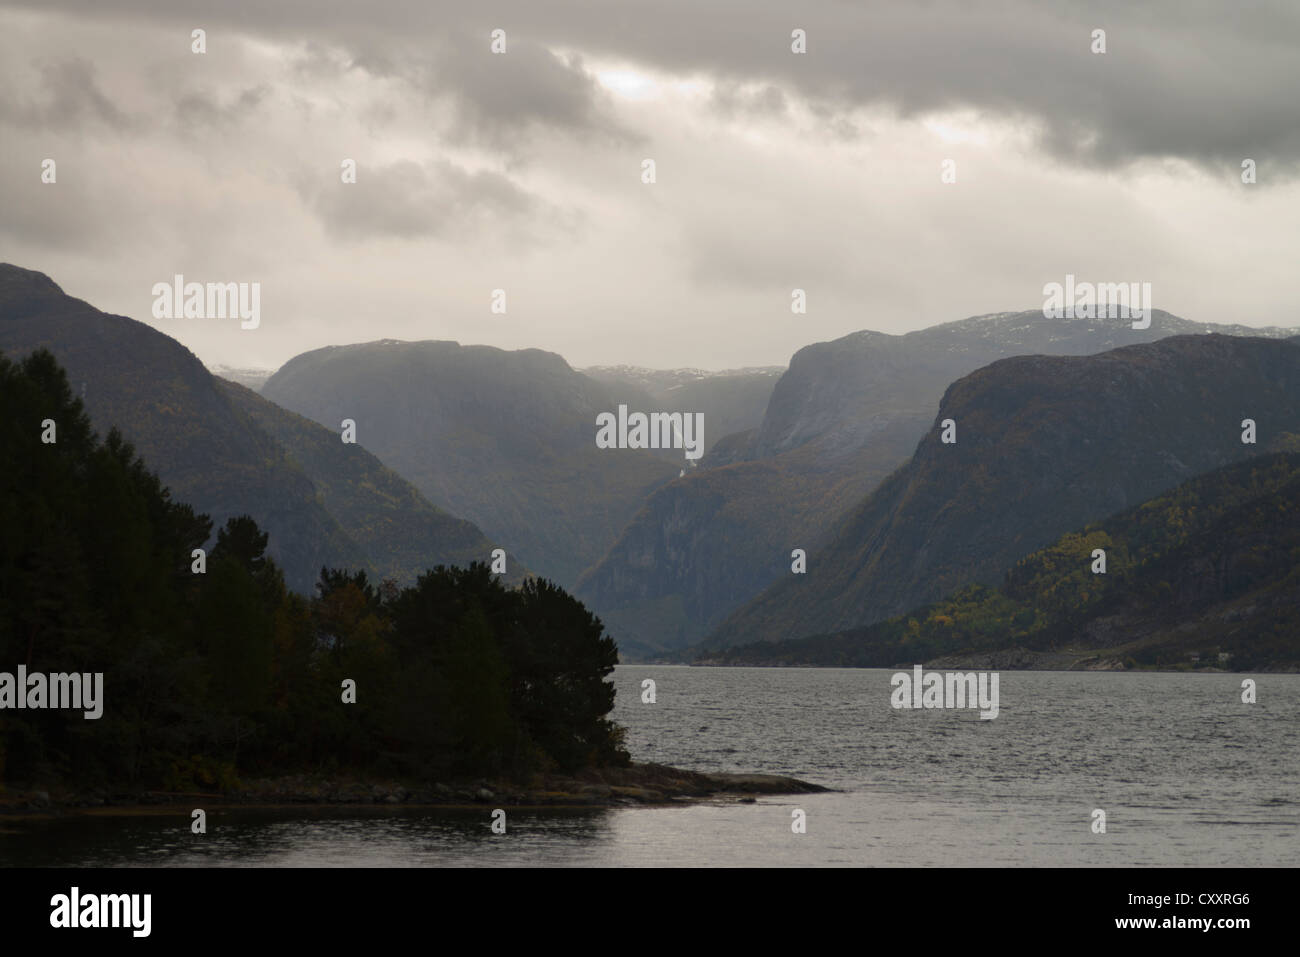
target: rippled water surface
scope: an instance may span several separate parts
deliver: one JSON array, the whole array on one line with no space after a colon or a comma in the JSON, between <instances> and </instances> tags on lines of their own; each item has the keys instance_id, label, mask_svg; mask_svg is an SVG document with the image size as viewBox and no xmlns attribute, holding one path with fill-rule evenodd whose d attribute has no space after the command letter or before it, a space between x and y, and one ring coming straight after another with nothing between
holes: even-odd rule
<instances>
[{"instance_id":1,"label":"rippled water surface","mask_svg":"<svg viewBox=\"0 0 1300 957\"><path fill-rule=\"evenodd\" d=\"M93 817L23 827L0 837L0 864L308 866L834 865L838 866L1191 865L1300 865L1300 675L1257 675L1258 704L1240 702L1240 675L1002 672L999 717L981 721L975 711L891 709L889 670L738 669L627 665L617 668L617 719L629 729L629 745L636 759L707 770L761 771L790 774L837 789L834 793L672 807L529 813L508 810L508 834L492 835L487 809L464 812L388 809L269 812L210 809L208 835L190 835L188 817ZM656 680L657 703L641 703L641 681ZM791 833L791 812L806 811L807 833ZM1092 811L1106 811L1106 834L1091 833Z\"/></svg>"}]
</instances>

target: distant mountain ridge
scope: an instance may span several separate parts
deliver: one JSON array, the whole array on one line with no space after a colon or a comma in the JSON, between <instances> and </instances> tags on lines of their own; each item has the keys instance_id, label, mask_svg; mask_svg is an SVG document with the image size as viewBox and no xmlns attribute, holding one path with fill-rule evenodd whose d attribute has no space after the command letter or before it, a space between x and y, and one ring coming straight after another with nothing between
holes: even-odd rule
<instances>
[{"instance_id":1,"label":"distant mountain ridge","mask_svg":"<svg viewBox=\"0 0 1300 957\"><path fill-rule=\"evenodd\" d=\"M240 368L223 365L208 366L210 372L217 377L236 383L254 391L258 391L267 379L274 373L275 369Z\"/></svg>"},{"instance_id":2,"label":"distant mountain ridge","mask_svg":"<svg viewBox=\"0 0 1300 957\"><path fill-rule=\"evenodd\" d=\"M809 555L807 575L786 575L728 618L700 647L706 649L862 627L940 598L965 584L994 584L1013 562L1072 528L1138 503L1198 474L1248 457L1284 433L1300 431L1300 349L1286 341L1212 335L1176 337L1083 357L1022 356L997 361L953 383L943 397L938 414L910 461L839 522L837 532ZM1242 444L1242 419L1257 420L1260 445ZM957 444L942 444L940 423L947 418L956 421Z\"/></svg>"},{"instance_id":3,"label":"distant mountain ridge","mask_svg":"<svg viewBox=\"0 0 1300 957\"><path fill-rule=\"evenodd\" d=\"M772 402L743 457L749 459L772 456L822 437L833 438L844 452L867 441L879 416L914 411L928 402L932 408L939 398L933 383L943 379L943 386L988 363L1015 355L1092 355L1125 345L1149 342L1175 335L1215 334L1279 339L1297 335L1294 328L1211 325L1192 322L1155 309L1148 329L1134 329L1128 319L1048 319L1038 310L989 314L942 324L896 336L865 330L828 342L812 344L798 351L773 391Z\"/></svg>"},{"instance_id":4,"label":"distant mountain ridge","mask_svg":"<svg viewBox=\"0 0 1300 957\"><path fill-rule=\"evenodd\" d=\"M720 440L735 433L754 428L761 422L774 386L786 367L755 367L716 371L693 369L658 370L626 365L589 367L578 371L609 386L616 398L629 404L629 408L644 411L690 412L703 414L705 424L704 445L707 452Z\"/></svg>"},{"instance_id":5,"label":"distant mountain ridge","mask_svg":"<svg viewBox=\"0 0 1300 957\"><path fill-rule=\"evenodd\" d=\"M659 396L684 386L708 380L740 380L752 378L770 378L774 381L785 371L785 366L744 367L722 370L710 370L694 368L659 369L625 364L613 365L602 365L580 368L579 372L599 381L627 381L637 384L653 395Z\"/></svg>"},{"instance_id":6,"label":"distant mountain ridge","mask_svg":"<svg viewBox=\"0 0 1300 957\"><path fill-rule=\"evenodd\" d=\"M346 417L356 421L359 441L436 502L476 523L507 548L510 558L567 587L602 553L651 491L677 475L686 463L683 452L667 460L640 449L599 449L595 443L597 414L616 411L618 401L611 387L574 371L561 356L535 349L512 351L445 341L381 341L313 350L291 359L263 385L262 396L335 430Z\"/></svg>"}]
</instances>

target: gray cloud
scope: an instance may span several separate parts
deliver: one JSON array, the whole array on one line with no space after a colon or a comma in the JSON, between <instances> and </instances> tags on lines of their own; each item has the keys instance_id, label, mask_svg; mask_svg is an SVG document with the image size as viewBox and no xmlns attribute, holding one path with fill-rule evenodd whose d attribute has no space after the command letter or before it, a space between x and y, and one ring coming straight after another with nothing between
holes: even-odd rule
<instances>
[{"instance_id":1,"label":"gray cloud","mask_svg":"<svg viewBox=\"0 0 1300 957\"><path fill-rule=\"evenodd\" d=\"M88 125L98 124L119 132L128 131L136 125L135 121L120 109L99 86L93 65L84 59L74 58L53 62L39 63L34 67L39 77L26 98L14 91L0 95L0 121L29 129L73 129Z\"/></svg>"},{"instance_id":2,"label":"gray cloud","mask_svg":"<svg viewBox=\"0 0 1300 957\"><path fill-rule=\"evenodd\" d=\"M270 94L270 89L265 84L243 90L231 100L223 104L213 95L204 91L193 91L180 95L175 102L175 111L178 122L183 126L190 128L202 126L225 127L247 119Z\"/></svg>"},{"instance_id":3,"label":"gray cloud","mask_svg":"<svg viewBox=\"0 0 1300 957\"><path fill-rule=\"evenodd\" d=\"M712 93L712 106L719 114L728 119L746 116L778 116L785 113L789 107L786 95L777 87L769 84L757 89L747 89L736 83L718 83Z\"/></svg>"},{"instance_id":4,"label":"gray cloud","mask_svg":"<svg viewBox=\"0 0 1300 957\"><path fill-rule=\"evenodd\" d=\"M79 173L83 172L71 151L53 149L58 178L55 184L41 182L41 161L46 157L33 154L20 157L0 151L0 182L6 184L0 197L3 213L0 217L0 235L7 243L31 245L43 251L75 249L91 252L111 238L110 225L105 218L86 215L86 211L95 207L94 190Z\"/></svg>"},{"instance_id":5,"label":"gray cloud","mask_svg":"<svg viewBox=\"0 0 1300 957\"><path fill-rule=\"evenodd\" d=\"M504 175L491 170L468 171L448 161L442 159L424 165L406 160L374 168L359 167L356 184L343 184L336 174L333 183L322 185L310 192L309 202L327 229L336 236L350 240L380 237L414 238L419 237L462 238L468 233L476 232L489 221L500 230L508 221L517 225L539 210L539 202Z\"/></svg>"}]
</instances>

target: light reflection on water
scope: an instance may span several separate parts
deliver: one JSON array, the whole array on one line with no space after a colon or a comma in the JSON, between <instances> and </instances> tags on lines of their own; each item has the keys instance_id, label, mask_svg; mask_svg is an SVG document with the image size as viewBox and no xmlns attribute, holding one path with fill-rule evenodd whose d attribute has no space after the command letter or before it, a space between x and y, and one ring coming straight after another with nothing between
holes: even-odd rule
<instances>
[{"instance_id":1,"label":"light reflection on water","mask_svg":"<svg viewBox=\"0 0 1300 957\"><path fill-rule=\"evenodd\" d=\"M892 710L888 671L696 668L632 665L618 668L616 718L627 727L634 757L693 769L782 772L841 789L831 794L760 798L756 804L717 802L681 807L527 811L507 809L508 834L490 833L490 806L469 810L391 808L257 811L209 808L207 835L190 835L189 816L82 818L26 827L0 839L0 863L61 865L388 866L643 866L1188 865L1300 865L1300 675L1258 675L1259 703L1240 703L1240 675L1002 672L999 717L981 722L974 712ZM640 681L649 676L657 682L657 704L640 703ZM789 815L796 806L807 811L807 834L792 834ZM1107 834L1090 832L1092 809L1107 811Z\"/></svg>"}]
</instances>

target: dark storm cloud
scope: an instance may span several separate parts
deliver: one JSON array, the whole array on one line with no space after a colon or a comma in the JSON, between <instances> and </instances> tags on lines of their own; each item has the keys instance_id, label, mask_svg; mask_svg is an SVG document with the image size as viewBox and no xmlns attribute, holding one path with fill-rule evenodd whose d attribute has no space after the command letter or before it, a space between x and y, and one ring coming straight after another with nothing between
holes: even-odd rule
<instances>
[{"instance_id":1,"label":"dark storm cloud","mask_svg":"<svg viewBox=\"0 0 1300 957\"><path fill-rule=\"evenodd\" d=\"M82 23L117 23L126 30L133 22L151 28L170 25L176 30L178 49L189 49L191 28L205 29L208 56L221 56L228 36L235 34L303 46L294 66L301 74L322 77L359 69L377 78L404 80L431 98L452 101L458 122L448 134L459 141L478 141L510 153L538 126L564 133L633 140L600 106L603 94L595 80L583 70L580 55L564 56L545 47L525 31L507 30L507 54L493 55L488 44L492 27L472 23L478 13L437 3L380 3L367 7L328 2L246 3L242 0L216 5L179 0L162 9L151 3L91 3L63 2L27 4L20 1L0 6L72 13ZM339 58L326 47L348 51Z\"/></svg>"},{"instance_id":2,"label":"dark storm cloud","mask_svg":"<svg viewBox=\"0 0 1300 957\"><path fill-rule=\"evenodd\" d=\"M784 91L845 108L885 104L905 116L966 108L1005 118L1022 118L1041 131L1041 145L1061 161L1111 167L1144 158L1179 157L1209 167L1234 166L1245 156L1289 166L1300 157L1300 56L1300 5L1288 0L1248 3L1177 0L1138 4L1123 0L1087 3L1014 0L982 4L945 0L851 5L835 0L809 0L800 4L757 4L749 0L658 0L653 4L582 0L469 4L420 0L358 4L341 0L230 0L218 6L201 0L175 0L163 13L147 0L27 0L23 6L178 25L217 27L287 39L313 38L353 50L355 65L401 73L425 50L430 58L427 77L460 99L466 127L498 139L509 124L535 121L579 131L594 126L593 93L577 68L540 47L577 51L586 56L621 57L674 72L699 72L724 81L773 84ZM510 72L486 53L489 30L500 26L512 40ZM808 31L808 53L799 57L790 52L790 31L797 26ZM1108 53L1096 56L1089 50L1093 28L1106 29Z\"/></svg>"},{"instance_id":3,"label":"dark storm cloud","mask_svg":"<svg viewBox=\"0 0 1300 957\"><path fill-rule=\"evenodd\" d=\"M801 0L519 0L351 2L340 0L0 0L0 242L9 260L45 271L97 305L147 319L151 283L178 272L257 279L275 290L282 312L258 331L257 350L267 362L358 337L429 338L430 302L437 302L438 337L558 351L576 365L627 362L653 366L774 364L808 343L868 327L895 333L972 314L1034 307L1044 282L1070 274L1152 280L1160 306L1199 320L1276 323L1290 306L1300 180L1281 181L1300 154L1299 4L1097 3ZM165 328L209 361L243 365L247 336L229 342L202 325ZM512 321L484 323L486 289L511 289ZM807 289L811 318L791 323L790 289ZM1244 157L1259 160L1260 186L1236 179ZM952 157L960 171L956 184L940 183L939 164ZM359 161L357 184L339 182L343 157ZM808 30L808 54L790 53L793 28ZM44 158L58 159L58 185L40 182ZM1095 27L1107 30L1107 54L1088 52ZM490 32L507 30L508 53L490 53ZM658 182L641 181L643 157L658 161ZM194 28L206 30L207 54L190 53Z\"/></svg>"},{"instance_id":4,"label":"dark storm cloud","mask_svg":"<svg viewBox=\"0 0 1300 957\"><path fill-rule=\"evenodd\" d=\"M445 43L429 69L418 74L430 94L455 90L461 131L500 146L507 145L534 123L564 131L592 132L601 129L598 119L596 84L582 68L580 59L567 60L532 42L510 43L507 55L484 55L482 45L465 36L460 42Z\"/></svg>"}]
</instances>

